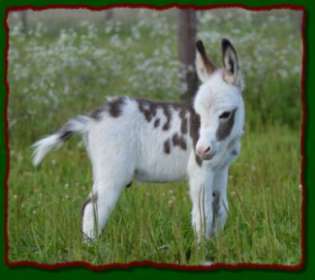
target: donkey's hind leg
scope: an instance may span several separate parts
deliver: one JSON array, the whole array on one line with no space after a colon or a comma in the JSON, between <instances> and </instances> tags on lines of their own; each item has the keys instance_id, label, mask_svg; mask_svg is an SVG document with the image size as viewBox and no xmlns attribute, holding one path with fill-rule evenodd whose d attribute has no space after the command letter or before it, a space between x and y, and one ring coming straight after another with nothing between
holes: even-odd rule
<instances>
[{"instance_id":1,"label":"donkey's hind leg","mask_svg":"<svg viewBox=\"0 0 315 280\"><path fill-rule=\"evenodd\" d=\"M123 189L131 182L133 174L132 168L124 166L123 164L113 164L110 166L106 166L107 170L95 175L94 183L92 192L82 208L82 231L85 239L92 240L96 239L103 229L110 215L118 200ZM120 176L114 175L118 173Z\"/></svg>"},{"instance_id":2,"label":"donkey's hind leg","mask_svg":"<svg viewBox=\"0 0 315 280\"><path fill-rule=\"evenodd\" d=\"M101 184L99 183L94 185L93 190L84 204L82 208L82 231L86 239L90 240L94 240L101 232L104 227L109 216L112 210L115 206L118 199L121 193L123 186L121 185Z\"/></svg>"}]
</instances>

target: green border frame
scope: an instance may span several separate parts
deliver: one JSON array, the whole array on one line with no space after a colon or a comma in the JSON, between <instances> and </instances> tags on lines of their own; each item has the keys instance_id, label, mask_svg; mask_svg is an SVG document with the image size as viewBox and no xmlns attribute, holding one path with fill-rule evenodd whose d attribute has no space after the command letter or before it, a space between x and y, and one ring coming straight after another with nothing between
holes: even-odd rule
<instances>
[{"instance_id":1,"label":"green border frame","mask_svg":"<svg viewBox=\"0 0 315 280\"><path fill-rule=\"evenodd\" d=\"M314 212L314 204L310 202L314 191L311 183L315 181L315 174L309 171L314 170L314 151L315 135L314 105L315 101L314 92L314 80L309 79L314 73L314 58L310 52L312 43L315 37L310 35L315 33L315 2L311 0L253 0L249 1L243 0L194 0L156 0L152 1L136 0L92 0L88 1L78 0L12 0L8 1L0 0L1 10L0 14L1 28L0 40L1 48L0 59L2 63L0 70L3 78L1 84L0 108L2 119L0 126L1 130L0 147L0 175L3 188L0 193L2 204L0 208L0 217L2 231L0 231L1 239L0 245L2 260L0 264L0 275L13 279L30 278L40 278L51 279L56 276L65 279L85 277L92 279L99 277L132 279L130 278L166 277L176 279L187 279L191 277L219 279L232 279L251 278L255 277L259 279L308 279L315 274L315 242L311 237L315 234L314 226L315 222L311 220L309 213ZM26 267L9 268L5 263L5 229L4 220L6 200L4 188L8 174L9 162L7 158L6 143L6 114L7 92L5 72L6 60L6 45L5 18L7 9L31 6L35 7L56 6L81 6L98 7L102 6L120 4L130 5L134 4L155 6L159 7L174 4L199 6L208 5L241 5L249 7L280 6L296 5L305 9L305 22L304 41L305 45L304 62L304 75L302 83L304 90L302 98L304 113L303 131L301 139L302 152L304 152L302 166L304 166L301 179L304 184L305 217L304 248L304 268L298 271L282 271L274 269L239 269L227 270L221 269L213 271L177 271L173 269L159 269L144 267L130 268L126 270L112 269L99 272L90 271L85 268L73 267L68 267L51 271L36 268Z\"/></svg>"}]
</instances>

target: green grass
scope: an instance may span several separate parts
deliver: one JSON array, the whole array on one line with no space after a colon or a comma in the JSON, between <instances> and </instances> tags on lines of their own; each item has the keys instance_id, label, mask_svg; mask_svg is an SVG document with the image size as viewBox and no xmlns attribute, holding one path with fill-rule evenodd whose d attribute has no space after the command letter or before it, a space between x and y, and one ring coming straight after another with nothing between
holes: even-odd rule
<instances>
[{"instance_id":1,"label":"green grass","mask_svg":"<svg viewBox=\"0 0 315 280\"><path fill-rule=\"evenodd\" d=\"M145 260L182 264L199 264L210 260L215 262L234 263L244 262L257 263L295 264L300 261L301 203L301 191L299 187L299 136L290 129L283 127L267 127L261 131L245 133L241 155L231 168L229 179L229 194L230 212L226 227L219 235L201 246L196 246L190 223L190 211L191 205L188 194L188 188L185 182L159 185L134 183L131 188L125 190L116 207L101 238L93 246L87 246L82 243L80 232L80 209L90 190L92 184L89 164L83 148L75 146L76 141L72 141L60 150L48 156L41 168L36 171L31 165L31 155L29 149L12 153L11 164L9 202L9 223L10 249L9 256L11 260L31 260L46 263L80 260L86 260L96 264Z\"/></svg>"},{"instance_id":2,"label":"green grass","mask_svg":"<svg viewBox=\"0 0 315 280\"><path fill-rule=\"evenodd\" d=\"M210 55L218 64L220 60L219 40L223 36L232 38L237 48L245 78L246 86L244 97L246 104L246 132L242 140L242 148L240 156L230 168L228 191L230 210L226 228L214 238L197 246L190 222L191 203L186 182L162 184L142 184L134 182L131 188L125 190L112 214L102 235L95 244L88 246L82 243L80 228L80 210L91 189L92 179L89 161L82 144L78 139L72 139L61 149L47 156L42 166L36 170L31 164L31 144L42 136L55 130L71 117L90 111L101 105L107 95L127 95L158 99L178 99L180 92L176 47L176 29L171 18L153 17L154 13L145 19L123 22L117 30L116 23L107 23L113 30L106 32L100 27L90 33L89 27L64 26L65 40L61 40L58 24L40 22L48 29L26 36L12 29L10 40L9 81L10 85L9 110L10 155L9 194L9 259L13 261L33 261L48 263L85 260L95 264L149 260L166 263L189 264L201 264L207 262L281 264L298 264L301 259L301 201L302 197L300 183L300 80L301 44L298 29L291 20L294 15L279 11L274 14L266 12L258 16L239 11L230 11L230 20L225 20L226 11L212 13L213 17L207 18L209 12L199 13L199 36L206 41ZM141 37L134 36L129 28L135 28ZM99 50L106 50L106 54L97 56ZM117 35L121 43L116 45Z\"/></svg>"}]
</instances>

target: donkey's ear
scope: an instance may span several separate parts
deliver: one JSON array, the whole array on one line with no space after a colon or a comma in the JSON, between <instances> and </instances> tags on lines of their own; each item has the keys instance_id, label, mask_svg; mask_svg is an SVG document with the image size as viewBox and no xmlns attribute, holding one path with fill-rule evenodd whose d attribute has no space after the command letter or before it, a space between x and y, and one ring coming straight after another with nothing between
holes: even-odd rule
<instances>
[{"instance_id":1,"label":"donkey's ear","mask_svg":"<svg viewBox=\"0 0 315 280\"><path fill-rule=\"evenodd\" d=\"M196 42L196 57L195 62L197 74L199 78L202 82L205 82L213 72L215 70L215 66L214 65L210 60L207 55L202 41L200 40Z\"/></svg>"},{"instance_id":2,"label":"donkey's ear","mask_svg":"<svg viewBox=\"0 0 315 280\"><path fill-rule=\"evenodd\" d=\"M231 84L238 85L239 83L239 75L240 75L238 58L237 53L235 49L229 40L225 39L222 39L222 51L223 57L224 71L224 75L223 77L226 82Z\"/></svg>"}]
</instances>

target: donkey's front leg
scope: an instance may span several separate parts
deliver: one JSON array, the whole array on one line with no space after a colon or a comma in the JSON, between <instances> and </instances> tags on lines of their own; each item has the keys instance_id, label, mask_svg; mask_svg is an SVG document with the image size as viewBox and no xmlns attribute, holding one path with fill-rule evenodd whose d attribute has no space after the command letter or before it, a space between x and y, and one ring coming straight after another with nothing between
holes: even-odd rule
<instances>
[{"instance_id":1,"label":"donkey's front leg","mask_svg":"<svg viewBox=\"0 0 315 280\"><path fill-rule=\"evenodd\" d=\"M225 224L227 218L228 212L227 188L228 174L228 166L227 166L220 169L216 170L214 174L213 187L213 207L214 217L213 222L214 232L219 232L217 231L222 230Z\"/></svg>"},{"instance_id":2,"label":"donkey's front leg","mask_svg":"<svg viewBox=\"0 0 315 280\"><path fill-rule=\"evenodd\" d=\"M199 166L195 161L195 157L190 162L188 169L190 190L190 194L192 202L192 225L196 234L198 243L204 238L207 238L211 236L213 232L213 191L212 187L213 179L213 171L205 166Z\"/></svg>"}]
</instances>

